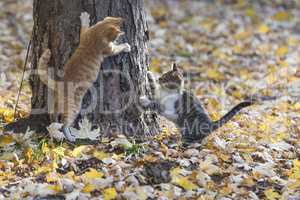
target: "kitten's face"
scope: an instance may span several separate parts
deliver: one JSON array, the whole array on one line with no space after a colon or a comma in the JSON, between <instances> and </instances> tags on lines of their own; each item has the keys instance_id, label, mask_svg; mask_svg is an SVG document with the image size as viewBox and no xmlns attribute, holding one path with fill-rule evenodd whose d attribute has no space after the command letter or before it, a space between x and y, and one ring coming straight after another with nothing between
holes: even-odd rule
<instances>
[{"instance_id":1,"label":"kitten's face","mask_svg":"<svg viewBox=\"0 0 300 200\"><path fill-rule=\"evenodd\" d=\"M168 89L174 90L175 89L182 89L184 81L182 73L179 71L175 63L174 62L172 70L169 71L163 74L158 80L159 83L161 87Z\"/></svg>"},{"instance_id":2,"label":"kitten's face","mask_svg":"<svg viewBox=\"0 0 300 200\"><path fill-rule=\"evenodd\" d=\"M122 25L123 20L122 18L114 17L106 17L105 19L97 23L95 27L96 27L96 31L99 39L100 39L102 43L106 43L107 44L116 40L120 36L124 34L125 33L120 30L121 23Z\"/></svg>"}]
</instances>

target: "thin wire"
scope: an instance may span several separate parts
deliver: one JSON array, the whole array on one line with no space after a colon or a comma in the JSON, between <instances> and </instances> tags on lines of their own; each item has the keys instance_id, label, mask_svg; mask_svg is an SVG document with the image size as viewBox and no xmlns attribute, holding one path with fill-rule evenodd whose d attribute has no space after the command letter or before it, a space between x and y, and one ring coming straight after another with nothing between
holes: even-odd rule
<instances>
[{"instance_id":1,"label":"thin wire","mask_svg":"<svg viewBox=\"0 0 300 200\"><path fill-rule=\"evenodd\" d=\"M19 88L17 97L15 106L14 111L14 121L16 118L17 108L20 97L21 92L23 85L25 74L27 64L29 55L29 52L31 47L32 39L30 39L29 43L28 43L26 56L23 68L22 78L20 83L20 87Z\"/></svg>"}]
</instances>

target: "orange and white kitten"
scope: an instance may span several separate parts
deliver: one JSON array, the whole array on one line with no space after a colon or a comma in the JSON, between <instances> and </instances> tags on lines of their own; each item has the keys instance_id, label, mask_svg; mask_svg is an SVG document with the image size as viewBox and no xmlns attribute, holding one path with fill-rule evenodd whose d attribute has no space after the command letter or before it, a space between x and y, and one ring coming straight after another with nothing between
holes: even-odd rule
<instances>
[{"instance_id":1,"label":"orange and white kitten","mask_svg":"<svg viewBox=\"0 0 300 200\"><path fill-rule=\"evenodd\" d=\"M115 17L107 17L93 26L89 27L90 21L89 14L85 12L81 14L80 18L81 20L81 29L80 42L78 47L74 53L64 66L64 74L61 82L50 79L47 71L49 62L51 57L51 52L48 48L44 51L39 61L38 68L38 74L42 82L46 84L50 88L54 90L54 115L50 116L54 122L59 114L60 115L61 123L63 123L63 130L64 134L68 140L73 142L76 138L71 133L69 128L75 120L81 109L82 98L96 79L98 75L102 61L106 57L115 55L124 52L130 52L132 47L127 43L116 45L114 42L119 36L125 34L119 29L124 19Z\"/></svg>"}]
</instances>

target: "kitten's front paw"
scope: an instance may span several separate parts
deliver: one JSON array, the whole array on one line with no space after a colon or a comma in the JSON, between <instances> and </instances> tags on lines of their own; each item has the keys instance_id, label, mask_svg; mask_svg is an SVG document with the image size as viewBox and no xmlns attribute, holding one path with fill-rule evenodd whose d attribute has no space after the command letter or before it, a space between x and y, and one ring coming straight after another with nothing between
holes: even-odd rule
<instances>
[{"instance_id":1,"label":"kitten's front paw","mask_svg":"<svg viewBox=\"0 0 300 200\"><path fill-rule=\"evenodd\" d=\"M131 52L131 47L128 43L124 43L126 44L123 44L123 52Z\"/></svg>"},{"instance_id":2,"label":"kitten's front paw","mask_svg":"<svg viewBox=\"0 0 300 200\"><path fill-rule=\"evenodd\" d=\"M140 102L142 106L147 107L151 104L151 100L146 96L142 96L139 98L139 102Z\"/></svg>"},{"instance_id":3,"label":"kitten's front paw","mask_svg":"<svg viewBox=\"0 0 300 200\"><path fill-rule=\"evenodd\" d=\"M90 16L87 12L83 12L83 14L82 12L80 17L82 26L89 26L90 24Z\"/></svg>"}]
</instances>

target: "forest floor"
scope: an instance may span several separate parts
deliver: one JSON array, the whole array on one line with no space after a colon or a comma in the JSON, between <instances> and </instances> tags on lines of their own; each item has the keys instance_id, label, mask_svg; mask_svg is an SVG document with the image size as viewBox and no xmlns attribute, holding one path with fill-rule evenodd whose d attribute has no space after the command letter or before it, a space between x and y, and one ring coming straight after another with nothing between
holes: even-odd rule
<instances>
[{"instance_id":1,"label":"forest floor","mask_svg":"<svg viewBox=\"0 0 300 200\"><path fill-rule=\"evenodd\" d=\"M187 88L191 88L203 103L213 119L218 119L235 104L252 95L265 96L277 96L277 100L267 101L244 110L230 122L207 138L202 144L196 143L186 147L181 145L179 133L166 123L162 123L163 131L149 142L137 143L126 137L103 138L101 144L73 146L62 142L58 143L49 138L33 139L36 133L29 130L22 134L11 134L0 131L0 199L52 199L142 199L223 199L263 199L274 200L289 199L293 200L300 199L300 81L300 4L295 1L257 1L250 3L226 0L227 4L209 1L163 1L151 0L146 4L150 14L148 19L151 38L149 46L151 53L151 71L159 74L169 69L173 59L177 61L185 73ZM32 27L32 0L1 0L0 5L0 117L1 127L14 120L13 114L26 51L26 47ZM18 117L26 116L30 110L30 100L31 94L28 81L25 82L19 104ZM28 72L24 78L28 80ZM82 124L88 126L88 121Z\"/></svg>"}]
</instances>

